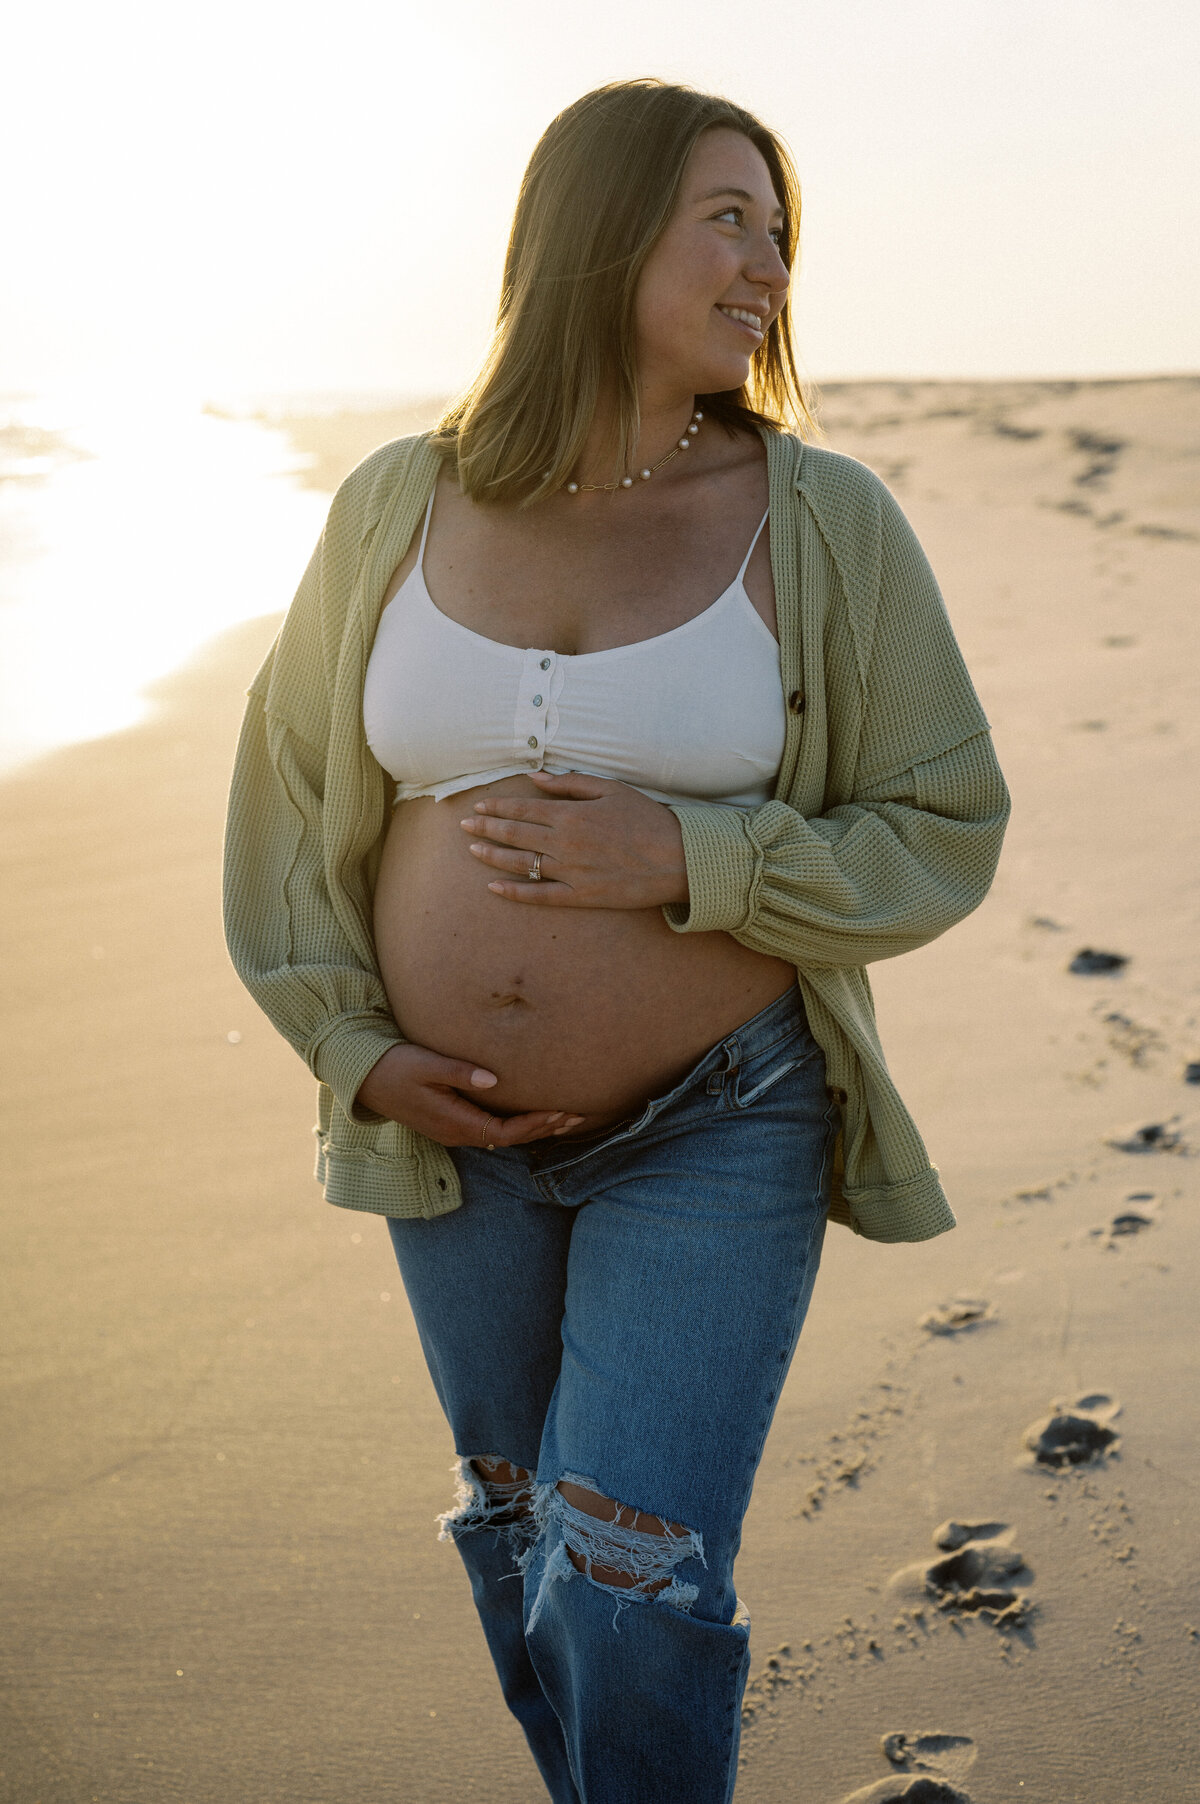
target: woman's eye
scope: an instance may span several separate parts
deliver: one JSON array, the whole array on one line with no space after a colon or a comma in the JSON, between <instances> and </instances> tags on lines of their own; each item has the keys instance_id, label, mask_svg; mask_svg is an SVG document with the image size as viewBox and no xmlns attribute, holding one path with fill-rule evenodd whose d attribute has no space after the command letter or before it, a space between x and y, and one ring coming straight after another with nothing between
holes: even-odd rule
<instances>
[{"instance_id":1,"label":"woman's eye","mask_svg":"<svg viewBox=\"0 0 1200 1804\"><path fill-rule=\"evenodd\" d=\"M740 227L744 224L745 210L740 207L729 207L714 217L719 221L731 220ZM785 228L781 226L770 228L769 235L776 245L782 245L785 235Z\"/></svg>"}]
</instances>

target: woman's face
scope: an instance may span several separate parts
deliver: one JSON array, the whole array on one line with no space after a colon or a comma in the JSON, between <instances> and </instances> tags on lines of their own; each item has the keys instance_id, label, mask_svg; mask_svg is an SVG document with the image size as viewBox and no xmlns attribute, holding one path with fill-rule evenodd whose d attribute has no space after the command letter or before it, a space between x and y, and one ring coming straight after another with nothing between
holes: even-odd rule
<instances>
[{"instance_id":1,"label":"woman's face","mask_svg":"<svg viewBox=\"0 0 1200 1804\"><path fill-rule=\"evenodd\" d=\"M642 269L635 301L635 328L644 399L668 401L739 388L748 378L751 359L783 304L790 276L778 249L784 216L765 161L749 139L731 129L720 127L704 131L687 159L675 212ZM736 317L739 312L757 316L758 326Z\"/></svg>"}]
</instances>

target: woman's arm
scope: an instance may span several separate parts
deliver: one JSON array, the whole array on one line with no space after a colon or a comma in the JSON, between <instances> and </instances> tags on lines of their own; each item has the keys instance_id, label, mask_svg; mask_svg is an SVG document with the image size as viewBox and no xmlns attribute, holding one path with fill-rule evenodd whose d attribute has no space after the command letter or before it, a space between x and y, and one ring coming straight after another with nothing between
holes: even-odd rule
<instances>
[{"instance_id":1,"label":"woman's arm","mask_svg":"<svg viewBox=\"0 0 1200 1804\"><path fill-rule=\"evenodd\" d=\"M578 776L544 779L548 799L488 798L462 826L473 836L472 852L497 871L490 887L499 897L526 905L625 908L660 907L676 932L725 930L752 949L797 963L861 965L911 950L936 937L978 906L991 883L1008 813L1008 795L985 730L959 746L860 790L854 801L811 819L778 800L748 811L704 803L660 804L608 779ZM542 881L528 881L533 853L543 853Z\"/></svg>"},{"instance_id":2,"label":"woman's arm","mask_svg":"<svg viewBox=\"0 0 1200 1804\"><path fill-rule=\"evenodd\" d=\"M856 966L907 952L937 937L979 905L992 882L1009 810L1008 794L986 730L958 746L859 790L853 801L810 819L777 800L743 816L700 804L677 806L689 879L689 904L665 906L666 920L677 931L725 930L751 948L799 963Z\"/></svg>"},{"instance_id":3,"label":"woman's arm","mask_svg":"<svg viewBox=\"0 0 1200 1804\"><path fill-rule=\"evenodd\" d=\"M353 945L330 900L324 869L322 824L325 754L281 719L267 713L265 668L251 691L241 732L230 795L224 859L224 902L227 945L240 978L271 1021L350 1114L365 1076L385 1053L404 1039L393 1017L378 968Z\"/></svg>"}]
</instances>

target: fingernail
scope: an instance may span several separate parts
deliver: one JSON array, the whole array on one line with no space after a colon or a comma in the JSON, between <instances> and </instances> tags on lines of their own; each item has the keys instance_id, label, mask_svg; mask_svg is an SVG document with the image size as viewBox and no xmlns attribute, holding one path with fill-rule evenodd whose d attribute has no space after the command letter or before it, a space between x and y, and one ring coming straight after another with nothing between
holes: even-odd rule
<instances>
[{"instance_id":1,"label":"fingernail","mask_svg":"<svg viewBox=\"0 0 1200 1804\"><path fill-rule=\"evenodd\" d=\"M579 1126L584 1121L584 1117L578 1115L568 1116L566 1124L569 1127Z\"/></svg>"},{"instance_id":2,"label":"fingernail","mask_svg":"<svg viewBox=\"0 0 1200 1804\"><path fill-rule=\"evenodd\" d=\"M498 882L493 882L488 884L487 888L495 893L503 895L504 891L504 887L502 883Z\"/></svg>"},{"instance_id":3,"label":"fingernail","mask_svg":"<svg viewBox=\"0 0 1200 1804\"><path fill-rule=\"evenodd\" d=\"M480 854L484 849L483 845L478 842L472 842L469 847L469 851L473 854ZM464 823L465 826L470 823Z\"/></svg>"},{"instance_id":4,"label":"fingernail","mask_svg":"<svg viewBox=\"0 0 1200 1804\"><path fill-rule=\"evenodd\" d=\"M563 1111L554 1111L547 1116L547 1122L556 1122L564 1120Z\"/></svg>"},{"instance_id":5,"label":"fingernail","mask_svg":"<svg viewBox=\"0 0 1200 1804\"><path fill-rule=\"evenodd\" d=\"M460 822L460 828L473 830L477 824L473 819L462 819Z\"/></svg>"},{"instance_id":6,"label":"fingernail","mask_svg":"<svg viewBox=\"0 0 1200 1804\"><path fill-rule=\"evenodd\" d=\"M476 1068L471 1075L471 1082L474 1087L491 1087L498 1082L497 1076L481 1068Z\"/></svg>"}]
</instances>

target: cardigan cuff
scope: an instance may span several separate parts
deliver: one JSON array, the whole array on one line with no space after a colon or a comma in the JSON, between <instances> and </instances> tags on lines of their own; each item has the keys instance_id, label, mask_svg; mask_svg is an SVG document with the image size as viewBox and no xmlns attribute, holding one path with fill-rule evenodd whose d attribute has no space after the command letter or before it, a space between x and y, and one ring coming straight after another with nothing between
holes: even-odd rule
<instances>
[{"instance_id":1,"label":"cardigan cuff","mask_svg":"<svg viewBox=\"0 0 1200 1804\"><path fill-rule=\"evenodd\" d=\"M748 925L761 865L761 853L749 835L746 810L728 805L705 803L668 804L681 826L689 889L688 904L666 904L662 911L669 926L677 932L736 931Z\"/></svg>"},{"instance_id":2,"label":"cardigan cuff","mask_svg":"<svg viewBox=\"0 0 1200 1804\"><path fill-rule=\"evenodd\" d=\"M343 1016L327 1030L327 1035L310 1052L308 1062L319 1080L327 1085L346 1114L354 1121L367 1124L383 1120L381 1116L356 1104L357 1094L368 1073L392 1046L406 1043L394 1024L368 1015Z\"/></svg>"}]
</instances>

